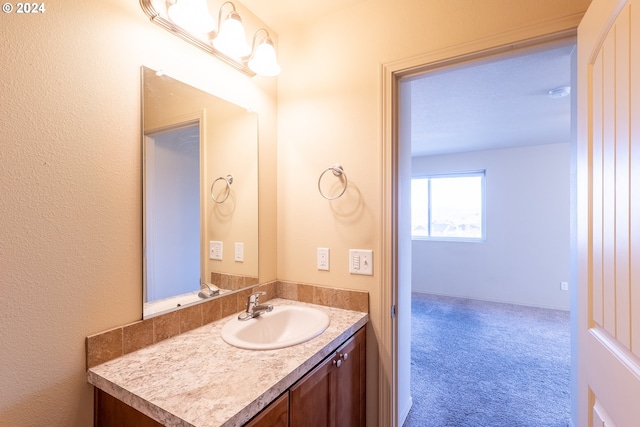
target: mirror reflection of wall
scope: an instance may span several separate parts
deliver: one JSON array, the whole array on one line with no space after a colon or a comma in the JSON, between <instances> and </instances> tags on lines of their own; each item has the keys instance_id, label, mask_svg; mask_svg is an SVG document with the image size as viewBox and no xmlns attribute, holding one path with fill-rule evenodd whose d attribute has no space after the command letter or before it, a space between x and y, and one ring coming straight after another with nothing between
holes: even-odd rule
<instances>
[{"instance_id":1,"label":"mirror reflection of wall","mask_svg":"<svg viewBox=\"0 0 640 427\"><path fill-rule=\"evenodd\" d=\"M258 280L258 128L256 114L143 66L144 216L144 244L145 248L143 318L202 301L199 293L201 281L221 288L221 294L256 284ZM211 253L211 242L222 248L222 252Z\"/></svg>"}]
</instances>

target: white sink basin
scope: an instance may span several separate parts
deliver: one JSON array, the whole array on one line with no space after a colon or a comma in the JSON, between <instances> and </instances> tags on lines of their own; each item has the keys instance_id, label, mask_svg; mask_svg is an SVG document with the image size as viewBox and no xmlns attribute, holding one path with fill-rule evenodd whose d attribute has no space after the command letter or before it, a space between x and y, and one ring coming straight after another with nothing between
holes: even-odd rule
<instances>
[{"instance_id":1,"label":"white sink basin","mask_svg":"<svg viewBox=\"0 0 640 427\"><path fill-rule=\"evenodd\" d=\"M325 312L315 308L297 305L276 305L271 312L265 313L257 317L246 320L240 320L235 317L226 323L221 330L222 339L229 344L239 348L255 350L266 350L284 348L305 342L321 334L330 325L330 318Z\"/></svg>"}]
</instances>

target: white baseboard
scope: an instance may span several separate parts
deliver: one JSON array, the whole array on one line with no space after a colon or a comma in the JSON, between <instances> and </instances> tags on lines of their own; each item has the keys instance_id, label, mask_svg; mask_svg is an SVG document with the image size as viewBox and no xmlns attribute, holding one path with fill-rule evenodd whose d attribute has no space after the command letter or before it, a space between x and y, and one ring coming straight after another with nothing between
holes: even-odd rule
<instances>
[{"instance_id":1,"label":"white baseboard","mask_svg":"<svg viewBox=\"0 0 640 427\"><path fill-rule=\"evenodd\" d=\"M412 406L412 397L410 396L404 408L400 411L399 412L399 422L398 427L402 427L407 417Z\"/></svg>"}]
</instances>

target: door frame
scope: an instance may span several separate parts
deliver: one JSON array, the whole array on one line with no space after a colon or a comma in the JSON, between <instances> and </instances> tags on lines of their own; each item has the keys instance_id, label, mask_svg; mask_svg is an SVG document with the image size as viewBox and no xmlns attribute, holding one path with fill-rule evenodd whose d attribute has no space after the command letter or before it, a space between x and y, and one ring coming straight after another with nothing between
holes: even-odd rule
<instances>
[{"instance_id":1,"label":"door frame","mask_svg":"<svg viewBox=\"0 0 640 427\"><path fill-rule=\"evenodd\" d=\"M382 140L381 167L382 171L381 202L381 284L380 313L383 313L380 324L378 393L380 425L398 426L398 324L397 317L405 314L396 312L399 292L398 227L398 203L399 175L398 164L399 124L398 111L399 79L433 70L510 52L515 50L576 37L578 25L584 13L579 13L502 33L459 45L392 62L381 64L381 130Z\"/></svg>"}]
</instances>

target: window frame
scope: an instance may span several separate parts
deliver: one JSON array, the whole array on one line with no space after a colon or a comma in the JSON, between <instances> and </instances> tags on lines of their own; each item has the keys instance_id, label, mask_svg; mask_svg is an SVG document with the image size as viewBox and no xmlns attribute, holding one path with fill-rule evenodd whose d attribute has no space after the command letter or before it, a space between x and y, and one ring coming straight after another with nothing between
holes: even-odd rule
<instances>
[{"instance_id":1,"label":"window frame","mask_svg":"<svg viewBox=\"0 0 640 427\"><path fill-rule=\"evenodd\" d=\"M437 241L460 242L486 242L486 169L475 170L454 172L417 174L411 177L412 185L414 180L423 179L428 179L427 224L427 236L418 236L413 234L413 217L411 221L411 240ZM476 237L436 236L431 236L431 218L432 204L431 199L432 195L431 188L431 179L444 178L461 178L464 177L481 177L481 237Z\"/></svg>"}]
</instances>

